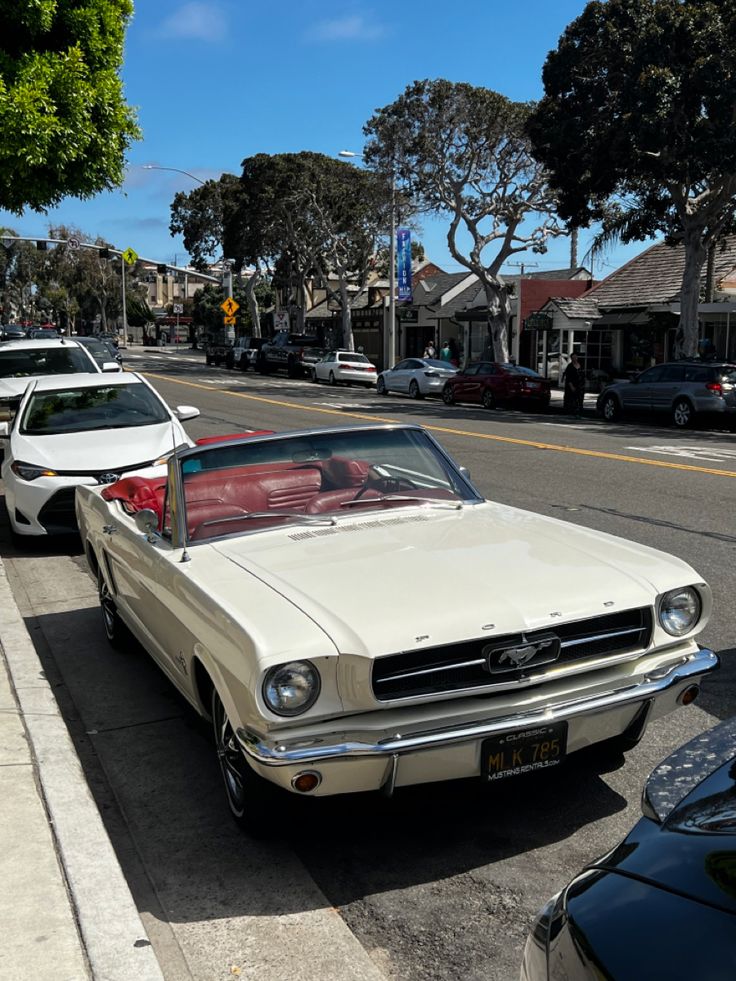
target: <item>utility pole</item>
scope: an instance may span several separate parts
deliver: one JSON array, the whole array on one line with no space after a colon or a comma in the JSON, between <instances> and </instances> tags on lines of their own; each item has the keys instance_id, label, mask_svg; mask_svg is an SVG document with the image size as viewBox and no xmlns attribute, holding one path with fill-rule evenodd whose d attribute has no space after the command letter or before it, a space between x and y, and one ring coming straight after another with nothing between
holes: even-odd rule
<instances>
[{"instance_id":1,"label":"utility pole","mask_svg":"<svg viewBox=\"0 0 736 981\"><path fill-rule=\"evenodd\" d=\"M125 258L121 255L121 272L122 294L122 313L123 335L123 346L127 346L128 331L127 316L126 293L126 266L127 264Z\"/></svg>"}]
</instances>

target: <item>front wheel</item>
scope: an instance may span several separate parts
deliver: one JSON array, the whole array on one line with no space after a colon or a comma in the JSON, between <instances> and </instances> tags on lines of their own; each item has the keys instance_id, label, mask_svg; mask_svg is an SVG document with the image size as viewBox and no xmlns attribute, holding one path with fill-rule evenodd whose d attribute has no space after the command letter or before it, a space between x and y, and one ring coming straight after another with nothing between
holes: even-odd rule
<instances>
[{"instance_id":1,"label":"front wheel","mask_svg":"<svg viewBox=\"0 0 736 981\"><path fill-rule=\"evenodd\" d=\"M444 386L442 393L442 398L445 404L449 406L455 403L454 389L450 386Z\"/></svg>"},{"instance_id":2,"label":"front wheel","mask_svg":"<svg viewBox=\"0 0 736 981\"><path fill-rule=\"evenodd\" d=\"M486 409L490 409L494 408L495 400L492 392L490 389L486 389L483 393L482 398L482 404Z\"/></svg>"},{"instance_id":3,"label":"front wheel","mask_svg":"<svg viewBox=\"0 0 736 981\"><path fill-rule=\"evenodd\" d=\"M272 831L276 813L276 801L277 789L256 774L247 762L217 691L213 689L211 709L216 751L229 808L234 819L241 828L253 836L266 836Z\"/></svg>"},{"instance_id":4,"label":"front wheel","mask_svg":"<svg viewBox=\"0 0 736 981\"><path fill-rule=\"evenodd\" d=\"M672 419L675 426L679 428L686 428L691 425L694 417L694 411L690 402L686 399L680 399L675 402L672 411Z\"/></svg>"},{"instance_id":5,"label":"front wheel","mask_svg":"<svg viewBox=\"0 0 736 981\"><path fill-rule=\"evenodd\" d=\"M388 395L388 389L386 385L385 381L382 377L378 377L376 388L378 395L384 396Z\"/></svg>"},{"instance_id":6,"label":"front wheel","mask_svg":"<svg viewBox=\"0 0 736 981\"><path fill-rule=\"evenodd\" d=\"M614 396L610 395L604 399L602 406L602 413L605 420L609 422L616 421L620 414L620 407L617 399Z\"/></svg>"},{"instance_id":7,"label":"front wheel","mask_svg":"<svg viewBox=\"0 0 736 981\"><path fill-rule=\"evenodd\" d=\"M412 380L409 387L409 394L412 399L418 400L423 397L416 380Z\"/></svg>"},{"instance_id":8,"label":"front wheel","mask_svg":"<svg viewBox=\"0 0 736 981\"><path fill-rule=\"evenodd\" d=\"M130 646L131 635L127 627L121 619L118 612L117 607L101 569L98 573L98 592L104 628L107 639L111 646L118 650L125 650Z\"/></svg>"}]
</instances>

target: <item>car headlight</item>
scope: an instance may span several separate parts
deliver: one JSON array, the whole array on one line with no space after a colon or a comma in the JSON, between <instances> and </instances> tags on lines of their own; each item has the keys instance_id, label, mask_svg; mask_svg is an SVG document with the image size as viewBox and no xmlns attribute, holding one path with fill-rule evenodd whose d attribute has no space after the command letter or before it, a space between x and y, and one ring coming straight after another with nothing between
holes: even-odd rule
<instances>
[{"instance_id":1,"label":"car headlight","mask_svg":"<svg viewBox=\"0 0 736 981\"><path fill-rule=\"evenodd\" d=\"M667 633L677 637L683 636L693 629L700 618L702 610L702 603L697 590L691 587L685 587L667 592L661 597L659 605L659 623Z\"/></svg>"},{"instance_id":2,"label":"car headlight","mask_svg":"<svg viewBox=\"0 0 736 981\"><path fill-rule=\"evenodd\" d=\"M283 716L295 716L306 712L314 703L319 695L321 684L319 672L309 661L294 661L274 667L266 673L263 683L263 694L265 702L274 713Z\"/></svg>"},{"instance_id":3,"label":"car headlight","mask_svg":"<svg viewBox=\"0 0 736 981\"><path fill-rule=\"evenodd\" d=\"M42 476L51 477L59 476L56 471L46 468L18 461L13 461L10 468L17 476L26 481L32 481Z\"/></svg>"}]
</instances>

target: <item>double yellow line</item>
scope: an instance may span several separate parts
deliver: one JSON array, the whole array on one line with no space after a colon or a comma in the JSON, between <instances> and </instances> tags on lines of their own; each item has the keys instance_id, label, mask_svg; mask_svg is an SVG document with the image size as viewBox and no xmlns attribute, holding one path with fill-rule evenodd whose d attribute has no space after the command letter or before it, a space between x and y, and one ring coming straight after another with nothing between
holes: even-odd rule
<instances>
[{"instance_id":1,"label":"double yellow line","mask_svg":"<svg viewBox=\"0 0 736 981\"><path fill-rule=\"evenodd\" d=\"M673 462L649 459L518 438L463 430L452 427L431 425L422 423L423 427L431 432L491 441L562 453L673 470L690 472L736 479L736 471L731 471ZM343 419L348 418L374 422L399 423L400 420L375 415L315 406L279 400L257 395L229 391L164 375L145 372L147 377L219 394L290 409L337 416Z\"/></svg>"}]
</instances>

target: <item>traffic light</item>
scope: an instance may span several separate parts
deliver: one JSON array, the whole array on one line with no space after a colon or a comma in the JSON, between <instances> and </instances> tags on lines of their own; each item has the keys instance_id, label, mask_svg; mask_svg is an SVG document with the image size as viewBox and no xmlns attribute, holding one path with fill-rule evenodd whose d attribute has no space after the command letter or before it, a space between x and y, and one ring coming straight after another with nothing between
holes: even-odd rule
<instances>
[{"instance_id":1,"label":"traffic light","mask_svg":"<svg viewBox=\"0 0 736 981\"><path fill-rule=\"evenodd\" d=\"M156 268L158 274L165 275L167 274L167 270L168 268L166 264L158 264Z\"/></svg>"},{"instance_id":2,"label":"traffic light","mask_svg":"<svg viewBox=\"0 0 736 981\"><path fill-rule=\"evenodd\" d=\"M110 259L110 250L107 248L100 248L98 253L100 259Z\"/></svg>"},{"instance_id":3,"label":"traffic light","mask_svg":"<svg viewBox=\"0 0 736 981\"><path fill-rule=\"evenodd\" d=\"M38 240L36 243L37 250L42 251L46 251L48 247L48 244L46 240Z\"/></svg>"}]
</instances>

